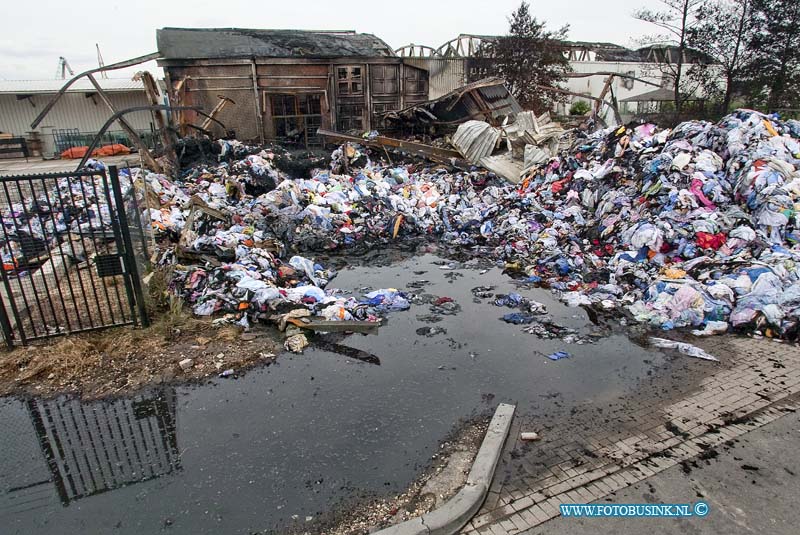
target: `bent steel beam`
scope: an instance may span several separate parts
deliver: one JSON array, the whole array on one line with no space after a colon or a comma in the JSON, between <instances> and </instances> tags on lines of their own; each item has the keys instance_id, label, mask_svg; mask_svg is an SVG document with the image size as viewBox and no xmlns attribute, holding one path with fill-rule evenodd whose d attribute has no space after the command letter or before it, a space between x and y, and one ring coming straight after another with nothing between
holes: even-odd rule
<instances>
[{"instance_id":1,"label":"bent steel beam","mask_svg":"<svg viewBox=\"0 0 800 535\"><path fill-rule=\"evenodd\" d=\"M563 94L585 98L607 105L614 113L615 119L618 123L622 122L620 114L617 107L612 102L596 97L551 86L547 86L536 84L533 86L544 91L550 91Z\"/></svg>"},{"instance_id":2,"label":"bent steel beam","mask_svg":"<svg viewBox=\"0 0 800 535\"><path fill-rule=\"evenodd\" d=\"M47 115L56 103L70 87L74 83L81 78L98 72L102 72L110 70L115 70L133 66L148 61L157 59L162 55L158 52L153 53L97 68L85 71L73 77L63 85L59 91L34 120L31 124L31 129L35 129Z\"/></svg>"},{"instance_id":3,"label":"bent steel beam","mask_svg":"<svg viewBox=\"0 0 800 535\"><path fill-rule=\"evenodd\" d=\"M163 170L160 164L153 158L144 142L132 126L120 115L117 119L121 127L126 133L137 148L143 161L153 170L158 173L162 173ZM88 73L87 77L96 90L98 95L113 115L117 116L117 111L113 104L93 75Z\"/></svg>"},{"instance_id":4,"label":"bent steel beam","mask_svg":"<svg viewBox=\"0 0 800 535\"><path fill-rule=\"evenodd\" d=\"M95 149L101 137L109 127L112 124L125 114L139 111L180 110L190 110L195 111L205 116L208 116L197 107L186 106L180 107L172 107L165 105L158 105L154 106L142 106L129 108L118 111L110 117L94 137L88 149L78 165L76 171L84 167L93 150ZM214 118L214 121L220 124L225 127Z\"/></svg>"}]
</instances>

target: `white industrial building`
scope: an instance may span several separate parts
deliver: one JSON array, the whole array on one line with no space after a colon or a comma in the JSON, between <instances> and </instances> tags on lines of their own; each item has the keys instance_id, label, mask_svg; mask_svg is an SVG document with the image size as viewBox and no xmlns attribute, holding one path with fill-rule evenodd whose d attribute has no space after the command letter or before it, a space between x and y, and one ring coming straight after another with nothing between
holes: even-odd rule
<instances>
[{"instance_id":1,"label":"white industrial building","mask_svg":"<svg viewBox=\"0 0 800 535\"><path fill-rule=\"evenodd\" d=\"M88 145L94 135L100 130L111 115L109 109L98 96L96 90L87 79L83 78L75 82L60 99L38 127L32 131L30 125L43 108L47 105L66 82L65 80L0 80L0 132L28 139L30 146L40 142L42 156L49 158L72 146ZM113 78L108 79L98 78L99 84L117 110L148 105L142 82L129 79ZM128 113L126 118L133 128L142 133L151 133L153 120L150 111ZM124 143L127 138L119 129L118 125L109 126L110 133L104 140Z\"/></svg>"},{"instance_id":2,"label":"white industrial building","mask_svg":"<svg viewBox=\"0 0 800 535\"><path fill-rule=\"evenodd\" d=\"M661 85L663 76L657 64L640 62L604 61L578 61L572 60L571 65L575 74L584 73L611 72L634 77L656 84ZM649 93L658 87L636 80L615 76L611 83L611 90L619 103L619 110L624 120L628 120L630 116L636 113L636 107L622 101L629 98ZM568 78L564 87L570 91L596 97L600 95L606 83L607 75L591 75L593 76ZM567 114L569 109L569 103L581 97L571 97L567 104L559 104L559 110L560 114ZM606 95L606 100L610 100L610 95ZM588 103L593 104L591 100L587 99Z\"/></svg>"}]
</instances>

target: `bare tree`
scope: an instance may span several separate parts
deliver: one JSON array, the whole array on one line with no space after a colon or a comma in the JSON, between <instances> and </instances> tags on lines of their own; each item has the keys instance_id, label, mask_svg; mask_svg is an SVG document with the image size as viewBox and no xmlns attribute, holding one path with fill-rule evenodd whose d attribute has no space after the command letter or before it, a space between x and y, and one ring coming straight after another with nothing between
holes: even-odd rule
<instances>
[{"instance_id":1,"label":"bare tree","mask_svg":"<svg viewBox=\"0 0 800 535\"><path fill-rule=\"evenodd\" d=\"M751 40L749 48L756 58L751 70L755 87L766 99L766 106L771 109L796 106L800 105L800 0L751 0L754 14L754 24L759 29Z\"/></svg>"},{"instance_id":2,"label":"bare tree","mask_svg":"<svg viewBox=\"0 0 800 535\"><path fill-rule=\"evenodd\" d=\"M682 89L681 83L684 76L684 66L687 62L687 52L689 48L689 33L698 24L697 11L708 0L660 0L664 6L663 10L639 9L632 14L634 18L650 23L661 29L665 33L654 34L641 39L642 45L652 45L673 46L677 49L673 55L668 48L659 63L663 73L672 81L674 89L674 103L676 112L680 113L685 100L681 93Z\"/></svg>"},{"instance_id":3,"label":"bare tree","mask_svg":"<svg viewBox=\"0 0 800 535\"><path fill-rule=\"evenodd\" d=\"M758 31L758 26L753 23L752 0L710 0L697 8L697 24L689 28L687 41L690 48L708 55L716 63L725 82L722 103L722 112L727 113L730 108L734 88L742 81L755 56L754 51L747 46Z\"/></svg>"}]
</instances>

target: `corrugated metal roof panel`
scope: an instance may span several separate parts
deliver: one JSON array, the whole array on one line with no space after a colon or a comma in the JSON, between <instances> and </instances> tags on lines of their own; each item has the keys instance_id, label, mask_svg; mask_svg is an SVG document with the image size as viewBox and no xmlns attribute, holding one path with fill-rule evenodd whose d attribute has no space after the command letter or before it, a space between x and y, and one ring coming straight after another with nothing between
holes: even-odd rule
<instances>
[{"instance_id":1,"label":"corrugated metal roof panel","mask_svg":"<svg viewBox=\"0 0 800 535\"><path fill-rule=\"evenodd\" d=\"M491 85L478 88L478 90L484 100L490 108L493 118L498 119L505 117L513 117L523 110L514 97L509 93L507 88L503 85Z\"/></svg>"},{"instance_id":2,"label":"corrugated metal roof panel","mask_svg":"<svg viewBox=\"0 0 800 535\"><path fill-rule=\"evenodd\" d=\"M66 82L66 80L55 79L53 80L0 80L0 93L28 94L57 93ZM126 78L112 78L106 79L95 77L103 90L109 92L132 91L143 91L144 87L142 82ZM85 78L81 78L74 83L67 91L84 93L96 91L94 87L89 80Z\"/></svg>"},{"instance_id":3,"label":"corrugated metal roof panel","mask_svg":"<svg viewBox=\"0 0 800 535\"><path fill-rule=\"evenodd\" d=\"M452 142L453 146L469 161L473 163L477 163L484 157L491 155L495 148L500 135L499 131L487 123L480 121L470 120L460 125L453 137Z\"/></svg>"},{"instance_id":4,"label":"corrugated metal roof panel","mask_svg":"<svg viewBox=\"0 0 800 535\"><path fill-rule=\"evenodd\" d=\"M520 182L523 169L519 161L514 160L510 152L493 156L487 156L480 159L480 165L499 176L504 178L515 184Z\"/></svg>"}]
</instances>

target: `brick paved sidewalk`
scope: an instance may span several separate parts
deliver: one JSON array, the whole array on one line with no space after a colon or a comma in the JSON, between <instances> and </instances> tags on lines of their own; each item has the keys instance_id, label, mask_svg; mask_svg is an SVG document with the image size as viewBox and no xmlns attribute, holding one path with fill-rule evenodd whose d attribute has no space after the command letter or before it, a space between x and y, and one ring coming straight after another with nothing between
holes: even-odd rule
<instances>
[{"instance_id":1,"label":"brick paved sidewalk","mask_svg":"<svg viewBox=\"0 0 800 535\"><path fill-rule=\"evenodd\" d=\"M498 472L505 466L506 477L496 475L488 498L482 509L461 533L498 535L518 533L558 516L558 505L564 503L589 503L630 485L778 418L787 411L800 407L800 373L800 346L768 340L726 336L692 341L720 358L724 364L700 380L694 390L666 403L657 398L627 408L623 418L612 420L599 414L592 423L579 427L565 421L566 428L551 441L545 435L540 443L524 443L519 440L519 432L531 428L524 422L517 422L512 429Z\"/></svg>"}]
</instances>

